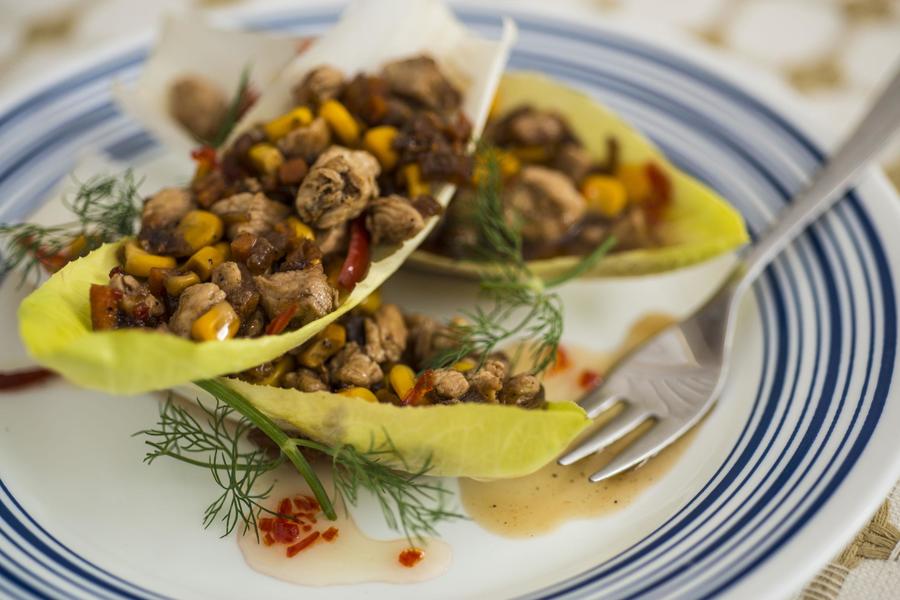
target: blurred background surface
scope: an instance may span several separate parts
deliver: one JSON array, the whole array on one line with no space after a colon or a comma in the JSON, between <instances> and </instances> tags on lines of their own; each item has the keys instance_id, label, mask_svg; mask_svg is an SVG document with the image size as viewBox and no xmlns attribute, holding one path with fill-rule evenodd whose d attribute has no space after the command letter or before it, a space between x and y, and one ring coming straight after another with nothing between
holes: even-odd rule
<instances>
[{"instance_id":1,"label":"blurred background surface","mask_svg":"<svg viewBox=\"0 0 900 600\"><path fill-rule=\"evenodd\" d=\"M796 90L807 104L810 117L839 134L850 129L886 76L900 65L900 0L552 0L553 9L563 12L570 7L595 11L599 15L640 20L656 30L665 29L688 35L709 48L712 53L749 63ZM165 13L193 11L207 14L236 7L274 5L275 0L0 0L0 91L15 90L67 60L113 41L134 37L147 30ZM882 156L883 165L896 186L900 187L900 139ZM517 4L514 0L501 0L496 3Z\"/></svg>"}]
</instances>

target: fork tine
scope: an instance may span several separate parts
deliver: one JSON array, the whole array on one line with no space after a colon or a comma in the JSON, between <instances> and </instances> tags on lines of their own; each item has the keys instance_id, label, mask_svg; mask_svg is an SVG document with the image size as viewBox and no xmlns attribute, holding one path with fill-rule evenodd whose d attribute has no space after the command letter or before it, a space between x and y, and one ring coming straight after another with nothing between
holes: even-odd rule
<instances>
[{"instance_id":1,"label":"fork tine","mask_svg":"<svg viewBox=\"0 0 900 600\"><path fill-rule=\"evenodd\" d=\"M594 419L602 413L610 409L623 399L619 395L615 394L603 393L602 387L591 391L585 396L578 400L578 404L583 408L590 419Z\"/></svg>"},{"instance_id":2,"label":"fork tine","mask_svg":"<svg viewBox=\"0 0 900 600\"><path fill-rule=\"evenodd\" d=\"M563 456L558 461L560 465L567 466L599 451L628 434L636 428L644 421L651 416L647 411L626 403L625 409L608 423L574 449Z\"/></svg>"},{"instance_id":3,"label":"fork tine","mask_svg":"<svg viewBox=\"0 0 900 600\"><path fill-rule=\"evenodd\" d=\"M662 423L656 423L653 427L626 447L609 462L589 478L591 482L598 482L616 475L637 465L643 461L652 457L671 443L673 436L677 437L680 433L676 427L668 426Z\"/></svg>"}]
</instances>

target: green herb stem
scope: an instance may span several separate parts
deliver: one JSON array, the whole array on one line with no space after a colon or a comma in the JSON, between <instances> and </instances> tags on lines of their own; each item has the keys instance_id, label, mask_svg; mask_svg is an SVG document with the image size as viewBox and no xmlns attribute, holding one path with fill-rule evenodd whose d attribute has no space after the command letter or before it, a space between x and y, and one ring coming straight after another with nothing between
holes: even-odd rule
<instances>
[{"instance_id":1,"label":"green herb stem","mask_svg":"<svg viewBox=\"0 0 900 600\"><path fill-rule=\"evenodd\" d=\"M217 380L202 380L194 383L223 402L242 415L271 439L302 476L309 486L327 518L335 521L337 515L332 502L318 477L297 447L297 443L284 432L271 420L239 394Z\"/></svg>"}]
</instances>

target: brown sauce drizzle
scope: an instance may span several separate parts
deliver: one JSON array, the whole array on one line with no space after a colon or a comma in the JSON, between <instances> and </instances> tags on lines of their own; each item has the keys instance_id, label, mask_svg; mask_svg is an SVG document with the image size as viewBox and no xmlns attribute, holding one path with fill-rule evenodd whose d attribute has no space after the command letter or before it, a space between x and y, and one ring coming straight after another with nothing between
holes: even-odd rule
<instances>
[{"instance_id":1,"label":"brown sauce drizzle","mask_svg":"<svg viewBox=\"0 0 900 600\"><path fill-rule=\"evenodd\" d=\"M40 384L56 376L57 375L53 372L43 368L31 368L8 372L0 372L0 392L6 392L17 391Z\"/></svg>"}]
</instances>

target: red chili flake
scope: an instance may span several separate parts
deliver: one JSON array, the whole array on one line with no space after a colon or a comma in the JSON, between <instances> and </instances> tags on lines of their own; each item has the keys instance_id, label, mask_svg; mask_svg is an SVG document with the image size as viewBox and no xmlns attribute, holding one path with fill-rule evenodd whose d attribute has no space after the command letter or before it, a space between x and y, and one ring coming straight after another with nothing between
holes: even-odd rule
<instances>
[{"instance_id":1,"label":"red chili flake","mask_svg":"<svg viewBox=\"0 0 900 600\"><path fill-rule=\"evenodd\" d=\"M303 525L303 528L304 532L309 532L312 528L312 526L310 525Z\"/></svg>"},{"instance_id":2,"label":"red chili flake","mask_svg":"<svg viewBox=\"0 0 900 600\"><path fill-rule=\"evenodd\" d=\"M430 369L423 372L417 379L413 387L401 400L401 404L413 406L417 406L423 403L426 394L432 390L434 386L434 372Z\"/></svg>"},{"instance_id":3,"label":"red chili flake","mask_svg":"<svg viewBox=\"0 0 900 600\"><path fill-rule=\"evenodd\" d=\"M602 378L600 374L591 370L583 370L579 377L579 385L585 389L590 389L596 387L600 382Z\"/></svg>"},{"instance_id":4,"label":"red chili flake","mask_svg":"<svg viewBox=\"0 0 900 600\"><path fill-rule=\"evenodd\" d=\"M329 527L322 535L323 539L330 542L337 538L339 533L338 529L334 527Z\"/></svg>"},{"instance_id":5,"label":"red chili flake","mask_svg":"<svg viewBox=\"0 0 900 600\"><path fill-rule=\"evenodd\" d=\"M568 353L563 346L558 346L556 353L556 361L550 369L550 374L555 374L560 373L568 369L571 365L571 359Z\"/></svg>"},{"instance_id":6,"label":"red chili flake","mask_svg":"<svg viewBox=\"0 0 900 600\"><path fill-rule=\"evenodd\" d=\"M259 520L259 530L265 532L271 531L274 523L274 519L272 518L266 517Z\"/></svg>"},{"instance_id":7,"label":"red chili flake","mask_svg":"<svg viewBox=\"0 0 900 600\"><path fill-rule=\"evenodd\" d=\"M9 372L0 372L0 391L10 391L17 390L41 383L55 376L55 373L43 368L33 368Z\"/></svg>"},{"instance_id":8,"label":"red chili flake","mask_svg":"<svg viewBox=\"0 0 900 600\"><path fill-rule=\"evenodd\" d=\"M318 503L315 499L308 496L298 496L293 499L294 504L299 511L304 512L316 513L321 509ZM308 516L312 517L312 513Z\"/></svg>"},{"instance_id":9,"label":"red chili flake","mask_svg":"<svg viewBox=\"0 0 900 600\"><path fill-rule=\"evenodd\" d=\"M190 154L191 158L197 162L206 164L210 168L214 167L217 162L217 153L216 149L210 146L201 146L201 147L193 149Z\"/></svg>"},{"instance_id":10,"label":"red chili flake","mask_svg":"<svg viewBox=\"0 0 900 600\"><path fill-rule=\"evenodd\" d=\"M281 333L287 326L293 318L299 309L299 303L292 303L287 307L272 320L266 328L266 335L276 335Z\"/></svg>"},{"instance_id":11,"label":"red chili flake","mask_svg":"<svg viewBox=\"0 0 900 600\"><path fill-rule=\"evenodd\" d=\"M304 538L299 542L287 548L286 553L287 557L291 558L308 547L317 540L320 535L320 532L316 531Z\"/></svg>"},{"instance_id":12,"label":"red chili flake","mask_svg":"<svg viewBox=\"0 0 900 600\"><path fill-rule=\"evenodd\" d=\"M410 568L414 567L417 564L424 558L424 551L417 548L409 548L402 551L398 556L398 562L405 567Z\"/></svg>"},{"instance_id":13,"label":"red chili flake","mask_svg":"<svg viewBox=\"0 0 900 600\"><path fill-rule=\"evenodd\" d=\"M279 503L278 512L280 515L289 516L292 514L292 507L291 502L289 498L285 498Z\"/></svg>"},{"instance_id":14,"label":"red chili flake","mask_svg":"<svg viewBox=\"0 0 900 600\"><path fill-rule=\"evenodd\" d=\"M272 531L272 535L277 542L284 543L292 543L300 536L300 529L299 525L282 519L277 519L274 524Z\"/></svg>"},{"instance_id":15,"label":"red chili flake","mask_svg":"<svg viewBox=\"0 0 900 600\"><path fill-rule=\"evenodd\" d=\"M268 533L264 536L263 541L266 546L272 546L275 542L275 541L271 534Z\"/></svg>"}]
</instances>

